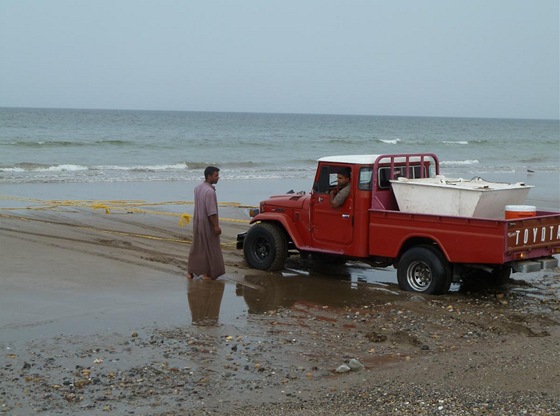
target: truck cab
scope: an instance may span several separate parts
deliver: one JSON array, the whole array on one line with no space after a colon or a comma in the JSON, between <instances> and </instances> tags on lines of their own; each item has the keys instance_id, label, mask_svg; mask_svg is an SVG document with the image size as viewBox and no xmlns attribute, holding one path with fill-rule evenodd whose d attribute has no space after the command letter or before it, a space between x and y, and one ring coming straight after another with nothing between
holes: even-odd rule
<instances>
[{"instance_id":1,"label":"truck cab","mask_svg":"<svg viewBox=\"0 0 560 416\"><path fill-rule=\"evenodd\" d=\"M391 181L400 178L424 178L439 175L439 162L434 154L414 155L357 155L324 157L318 160L318 167L310 197L309 210L310 215L309 244L310 251L324 251L329 253L362 258L369 256L368 244L369 226L369 208L392 210L398 210L398 205L391 188ZM349 196L341 207L331 208L329 194L336 186L337 173L342 169L349 169L351 173L350 184L351 190Z\"/></svg>"}]
</instances>

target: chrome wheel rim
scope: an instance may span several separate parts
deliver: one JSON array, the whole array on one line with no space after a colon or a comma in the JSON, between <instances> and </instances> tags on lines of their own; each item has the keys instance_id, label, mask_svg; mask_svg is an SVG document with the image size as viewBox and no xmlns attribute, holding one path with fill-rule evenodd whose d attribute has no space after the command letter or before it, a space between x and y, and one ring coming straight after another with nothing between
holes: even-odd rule
<instances>
[{"instance_id":1,"label":"chrome wheel rim","mask_svg":"<svg viewBox=\"0 0 560 416\"><path fill-rule=\"evenodd\" d=\"M407 271L407 282L411 288L415 291L421 292L426 290L430 285L433 279L431 270L424 262L416 261L411 264Z\"/></svg>"}]
</instances>

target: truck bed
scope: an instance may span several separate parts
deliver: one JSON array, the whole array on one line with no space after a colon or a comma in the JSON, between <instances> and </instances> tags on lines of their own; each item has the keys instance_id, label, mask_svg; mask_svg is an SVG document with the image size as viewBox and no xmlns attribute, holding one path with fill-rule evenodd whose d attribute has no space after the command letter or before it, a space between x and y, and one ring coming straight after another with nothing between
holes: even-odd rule
<instances>
[{"instance_id":1,"label":"truck bed","mask_svg":"<svg viewBox=\"0 0 560 416\"><path fill-rule=\"evenodd\" d=\"M390 210L370 209L369 249L371 255L393 258L397 258L401 249L412 240L423 240L436 242L451 263L502 264L518 260L527 260L545 257L560 253L560 212L538 211L535 217L514 220L477 218L439 215L408 213Z\"/></svg>"}]
</instances>

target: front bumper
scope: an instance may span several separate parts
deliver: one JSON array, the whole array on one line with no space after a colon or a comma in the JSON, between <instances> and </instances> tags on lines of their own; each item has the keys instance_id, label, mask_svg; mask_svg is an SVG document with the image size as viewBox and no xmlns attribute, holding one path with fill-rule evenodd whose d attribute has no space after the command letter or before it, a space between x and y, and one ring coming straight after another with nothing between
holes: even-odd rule
<instances>
[{"instance_id":1,"label":"front bumper","mask_svg":"<svg viewBox=\"0 0 560 416\"><path fill-rule=\"evenodd\" d=\"M243 249L244 240L247 234L247 232L243 232L245 233L238 234L237 237L236 245L236 249L241 250Z\"/></svg>"}]
</instances>

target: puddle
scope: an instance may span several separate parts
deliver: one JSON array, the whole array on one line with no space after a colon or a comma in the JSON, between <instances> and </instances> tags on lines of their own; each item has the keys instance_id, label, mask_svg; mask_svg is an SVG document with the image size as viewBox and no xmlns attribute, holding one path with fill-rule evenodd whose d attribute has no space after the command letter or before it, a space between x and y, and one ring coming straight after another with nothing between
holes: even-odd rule
<instances>
[{"instance_id":1,"label":"puddle","mask_svg":"<svg viewBox=\"0 0 560 416\"><path fill-rule=\"evenodd\" d=\"M299 268L291 267L297 265L289 264L281 273L275 274L266 273L245 275L243 281L238 284L236 293L243 297L248 307L248 312L256 314L262 313L283 307L288 308L301 303L332 307L367 304L373 301L374 291L385 292L398 296L399 292L395 283L391 283L392 274L382 271L353 265L345 266L332 266L322 269Z\"/></svg>"},{"instance_id":2,"label":"puddle","mask_svg":"<svg viewBox=\"0 0 560 416\"><path fill-rule=\"evenodd\" d=\"M236 295L243 298L248 314L261 314L281 308L289 308L299 304L306 304L321 307L333 307L356 306L378 302L385 302L414 295L399 289L396 279L396 270L389 268L379 269L360 263L349 262L345 265L310 267L304 262L290 261L285 269L278 273L256 272L242 276L236 283ZM520 273L512 274L512 283L499 288L480 288L480 292L489 291L493 293L497 291L541 299L560 299L560 269L547 273L524 274ZM461 284L453 283L450 289L450 296L464 297ZM224 302L228 301L225 295Z\"/></svg>"}]
</instances>

